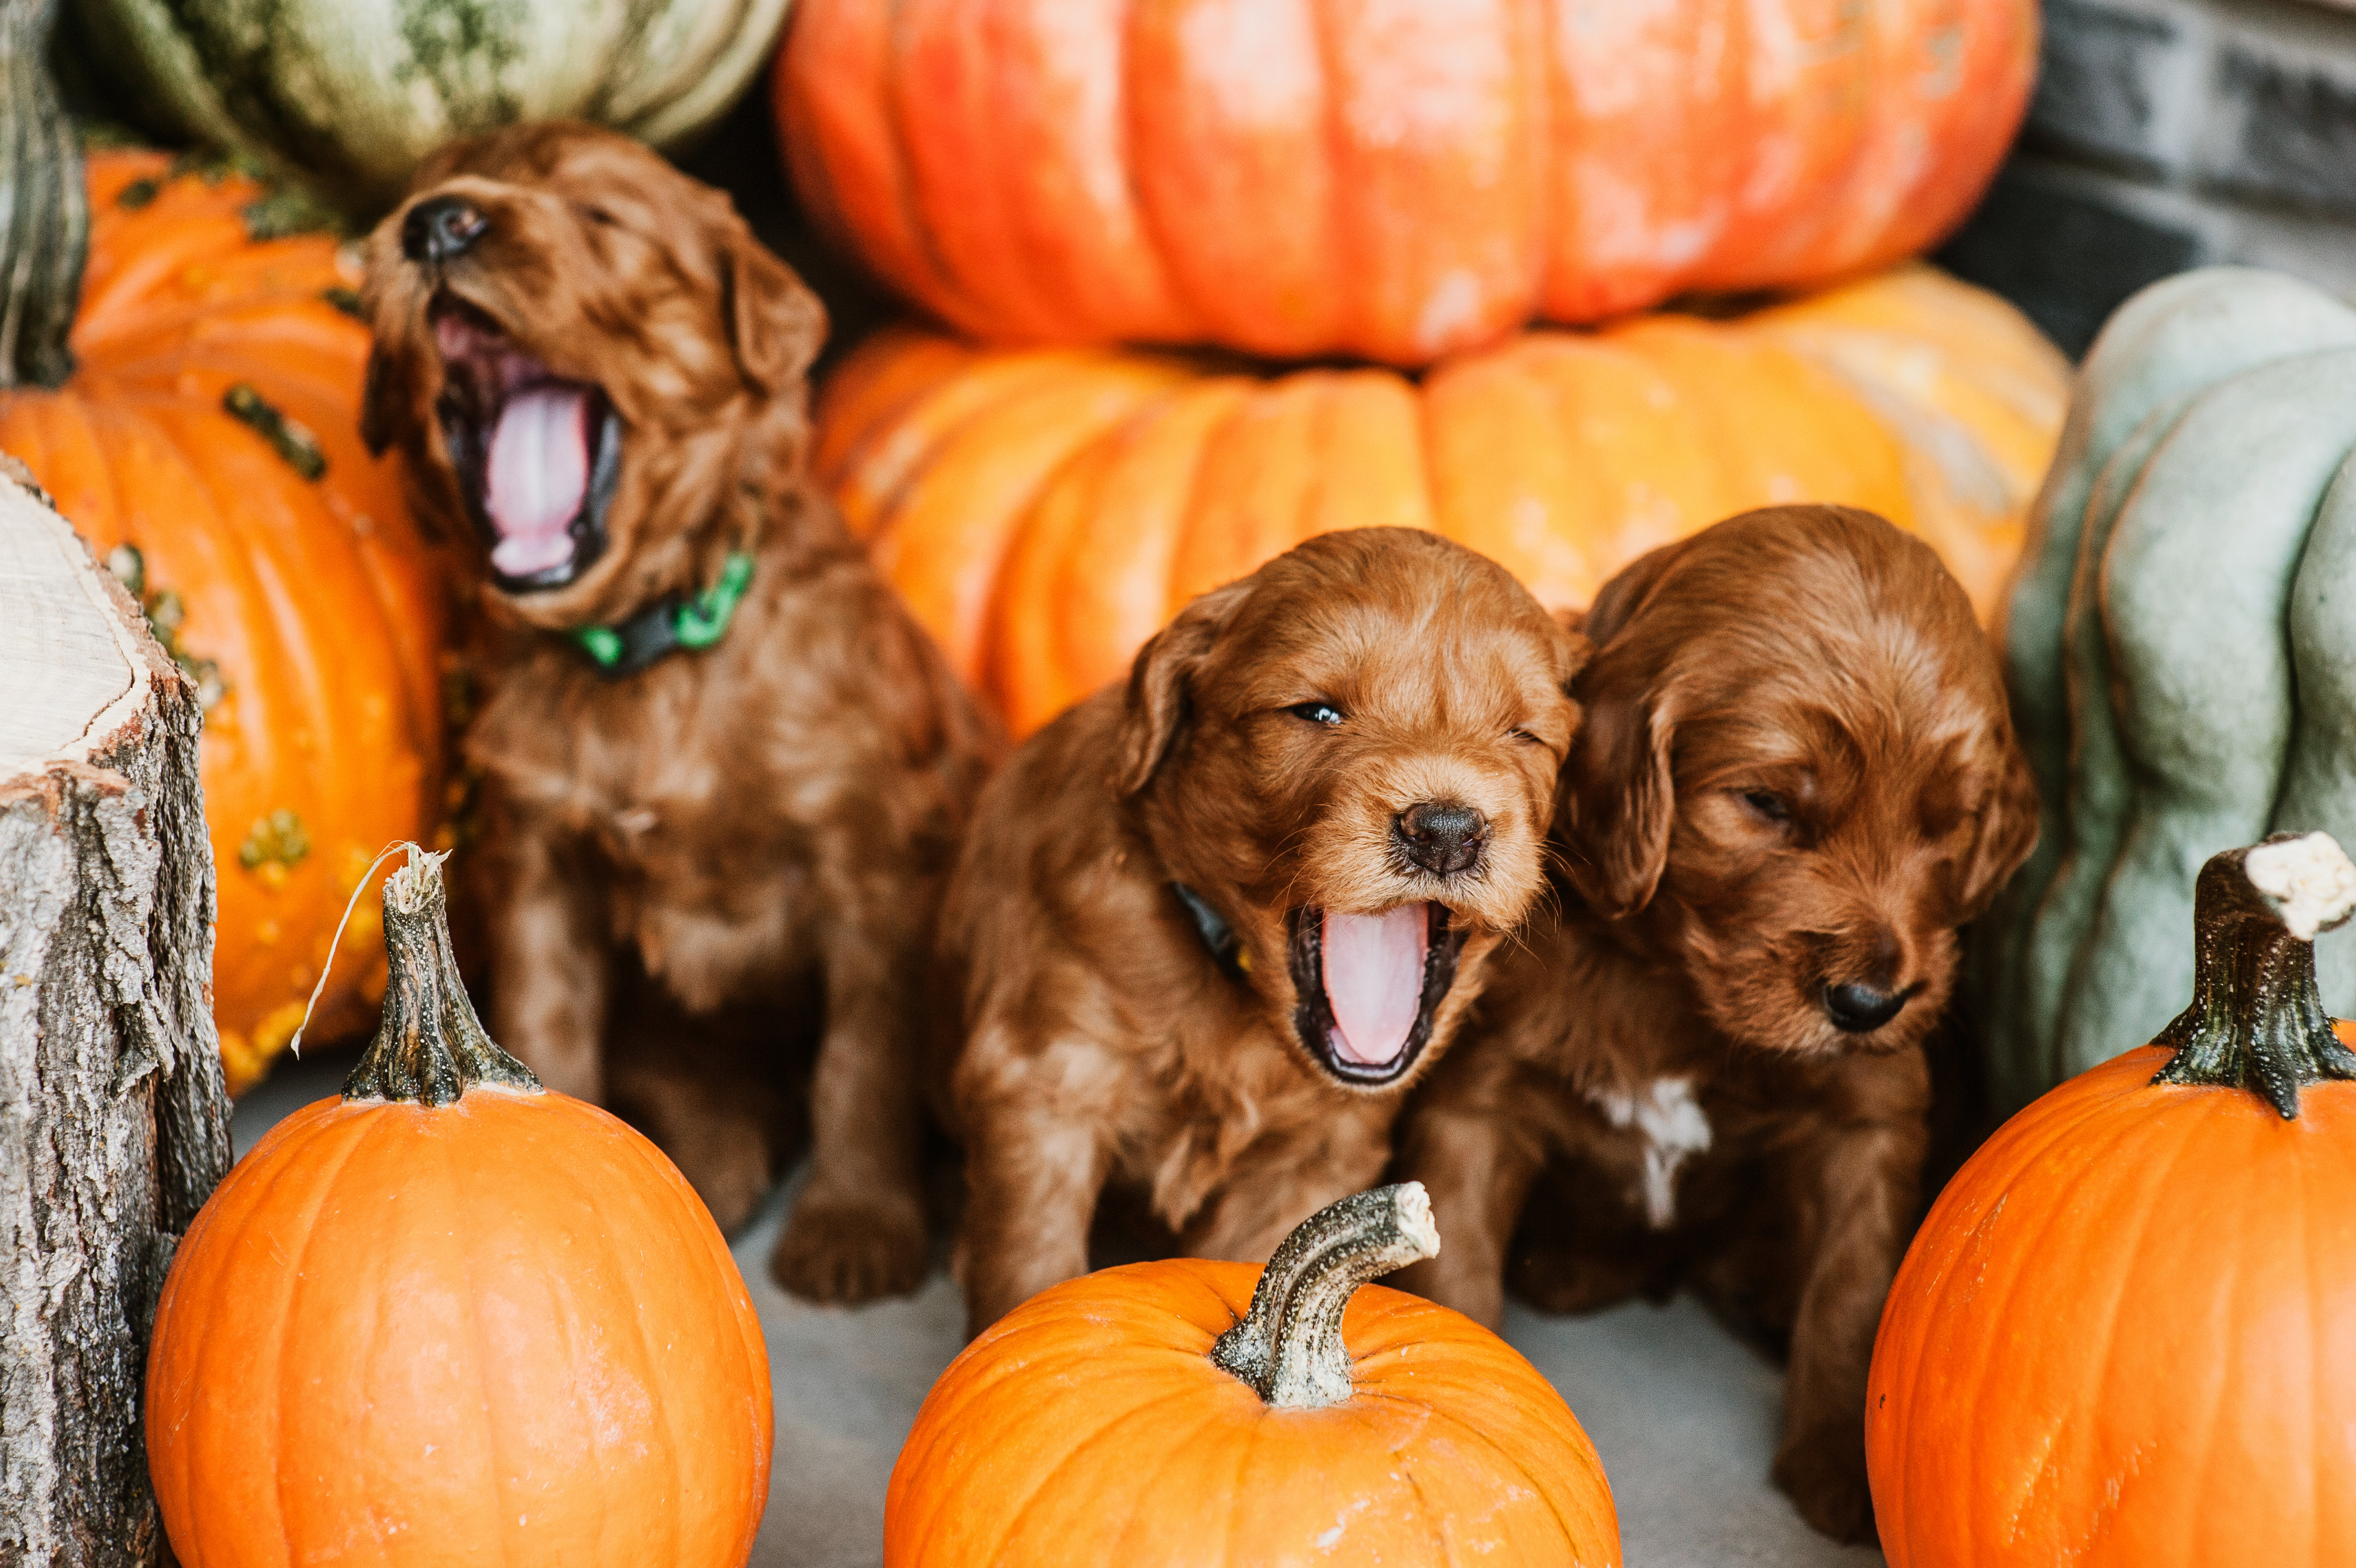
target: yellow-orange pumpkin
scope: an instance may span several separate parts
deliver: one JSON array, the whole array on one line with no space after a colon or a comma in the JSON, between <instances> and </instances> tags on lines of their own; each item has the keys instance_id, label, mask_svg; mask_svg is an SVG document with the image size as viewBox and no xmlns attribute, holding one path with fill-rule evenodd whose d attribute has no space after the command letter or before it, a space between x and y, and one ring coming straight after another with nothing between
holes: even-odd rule
<instances>
[{"instance_id":1,"label":"yellow-orange pumpkin","mask_svg":"<svg viewBox=\"0 0 2356 1568\"><path fill-rule=\"evenodd\" d=\"M1582 323L1650 306L1680 293L1814 285L1921 253L1970 209L2014 134L2035 72L2035 0L798 0L773 89L785 151L807 205L904 295L965 331L997 342L1213 342L1276 359L1344 354L1411 366L1489 340L1532 317Z\"/></svg>"},{"instance_id":2,"label":"yellow-orange pumpkin","mask_svg":"<svg viewBox=\"0 0 2356 1568\"><path fill-rule=\"evenodd\" d=\"M2356 865L2318 832L2214 856L2198 877L2195 999L2158 1039L2068 1079L2016 1116L1974 1155L1941 1195L1891 1286L1868 1382L1867 1438L1874 1506L1891 1568L2323 1568L2356 1562L2356 1080L2355 1029L2325 1016L2309 939L2356 906Z\"/></svg>"},{"instance_id":3,"label":"yellow-orange pumpkin","mask_svg":"<svg viewBox=\"0 0 2356 1568\"><path fill-rule=\"evenodd\" d=\"M339 917L368 863L388 841L429 836L440 812L444 754L439 687L444 596L409 520L393 462L371 460L357 435L357 408L369 335L335 303L358 279L323 235L253 240L245 215L266 193L245 177L178 172L163 154L104 151L88 159L91 247L71 345L79 368L62 388L0 392L0 448L24 461L98 554L134 585L165 643L197 679L207 707L199 762L220 887L213 994L230 1091L256 1079L297 1026ZM372 911L362 910L346 940L359 951L322 999L317 1035L357 1027L383 972Z\"/></svg>"},{"instance_id":4,"label":"yellow-orange pumpkin","mask_svg":"<svg viewBox=\"0 0 2356 1568\"><path fill-rule=\"evenodd\" d=\"M385 883L383 919L391 957L382 1029L337 1098L293 1112L251 1150L209 1199L177 1248L157 1307L146 1387L147 1463L172 1549L185 1568L237 1568L362 1560L389 1568L538 1563L577 1568L742 1568L766 1502L773 1415L761 1326L727 1248L694 1192L653 1144L601 1109L550 1091L487 1037L468 1002L450 951L437 855L413 854Z\"/></svg>"},{"instance_id":5,"label":"yellow-orange pumpkin","mask_svg":"<svg viewBox=\"0 0 2356 1568\"><path fill-rule=\"evenodd\" d=\"M1364 1281L1431 1253L1438 1244L1421 1186L1409 1183L1346 1197L1304 1222L1265 1267L1183 1259L1110 1268L1044 1291L975 1339L930 1391L893 1472L885 1506L885 1568L1079 1568L1183 1562L1206 1568L1327 1561L1355 1563L1510 1563L1615 1568L1621 1560L1616 1515L1602 1466L1577 1419L1537 1369L1493 1334L1453 1311Z\"/></svg>"},{"instance_id":6,"label":"yellow-orange pumpkin","mask_svg":"<svg viewBox=\"0 0 2356 1568\"><path fill-rule=\"evenodd\" d=\"M1440 365L1417 382L1387 370L1319 368L1268 375L1207 360L1091 349L984 350L909 328L883 332L849 356L819 398L816 469L962 675L985 688L1020 734L1122 671L1141 642L1187 599L1327 529L1391 523L1433 530L1494 556L1552 607L1580 606L1629 559L1735 511L1778 501L1842 502L1878 510L1932 542L1989 618L2020 545L2023 512L2051 453L2067 397L2067 362L2009 306L1926 267L1915 266L1728 321L1659 314L1594 332L1537 331Z\"/></svg>"}]
</instances>

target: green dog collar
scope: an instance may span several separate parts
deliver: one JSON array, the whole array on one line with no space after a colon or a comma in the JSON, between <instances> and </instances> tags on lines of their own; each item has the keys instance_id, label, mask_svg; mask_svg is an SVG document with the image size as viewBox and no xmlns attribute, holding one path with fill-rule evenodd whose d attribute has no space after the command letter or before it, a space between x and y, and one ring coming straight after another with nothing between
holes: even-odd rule
<instances>
[{"instance_id":1,"label":"green dog collar","mask_svg":"<svg viewBox=\"0 0 2356 1568\"><path fill-rule=\"evenodd\" d=\"M619 625L576 628L571 635L606 676L618 680L644 670L675 649L701 650L716 644L724 635L753 576L754 557L742 551L728 554L719 581L683 603L676 595L667 596Z\"/></svg>"}]
</instances>

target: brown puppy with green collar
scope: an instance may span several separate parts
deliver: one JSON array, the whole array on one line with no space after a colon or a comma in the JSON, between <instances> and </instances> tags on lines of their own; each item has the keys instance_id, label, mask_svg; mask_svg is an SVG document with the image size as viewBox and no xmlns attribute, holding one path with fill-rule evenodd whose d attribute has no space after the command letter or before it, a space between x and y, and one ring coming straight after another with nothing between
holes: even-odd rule
<instances>
[{"instance_id":1,"label":"brown puppy with green collar","mask_svg":"<svg viewBox=\"0 0 2356 1568\"><path fill-rule=\"evenodd\" d=\"M816 1299L851 1301L916 1285L928 1257L919 1185L918 1007L935 909L996 736L808 476L807 371L825 333L819 303L714 192L623 135L558 123L508 129L439 151L369 242L367 302L376 335L363 416L370 445L403 448L418 514L458 547L480 615L488 695L465 743L482 777L491 931L494 1033L552 1089L633 1108L692 1180L723 1228L746 1219L768 1185L777 1136L756 1093L705 1068L709 1041L752 1019L777 1052L790 1035L816 1033L812 1172L772 1263L783 1283ZM678 1045L612 1053L624 993L635 999L626 1034Z\"/></svg>"}]
</instances>

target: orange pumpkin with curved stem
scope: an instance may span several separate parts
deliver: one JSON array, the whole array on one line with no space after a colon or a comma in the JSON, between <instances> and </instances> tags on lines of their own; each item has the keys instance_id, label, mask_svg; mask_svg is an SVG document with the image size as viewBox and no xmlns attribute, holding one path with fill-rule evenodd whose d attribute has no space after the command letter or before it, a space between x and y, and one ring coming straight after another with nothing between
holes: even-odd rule
<instances>
[{"instance_id":1,"label":"orange pumpkin with curved stem","mask_svg":"<svg viewBox=\"0 0 2356 1568\"><path fill-rule=\"evenodd\" d=\"M1891 1568L2332 1568L2356 1560L2356 1055L2321 1008L2310 940L2356 908L2356 868L2328 836L2316 832L2215 855L2198 876L2196 897L2197 975L2192 1004L2159 1037L2061 1084L2011 1120L1950 1180L1909 1251L1888 1296L1869 1380L1866 1434L1876 1519Z\"/></svg>"},{"instance_id":2,"label":"orange pumpkin with curved stem","mask_svg":"<svg viewBox=\"0 0 2356 1568\"><path fill-rule=\"evenodd\" d=\"M980 1335L935 1383L894 1468L885 1506L885 1568L1055 1567L1183 1561L1204 1568L1289 1562L1543 1563L1615 1568L1621 1558L1615 1510L1600 1459L1571 1412L1537 1369L1490 1331L1444 1306L1364 1282L1434 1251L1439 1245L1422 1187L1413 1183L1357 1194L1312 1216L1262 1267L1189 1259L1113 1267L1047 1289Z\"/></svg>"},{"instance_id":3,"label":"orange pumpkin with curved stem","mask_svg":"<svg viewBox=\"0 0 2356 1568\"><path fill-rule=\"evenodd\" d=\"M764 1339L740 1273L707 1211L677 1170L643 1137L601 1109L549 1090L485 1035L450 952L437 855L412 854L384 883L383 922L391 961L381 1030L335 1098L283 1119L225 1177L179 1242L156 1310L146 1385L147 1463L172 1549L186 1568L336 1561L364 1541L369 1561L399 1568L465 1563L562 1563L571 1568L742 1568L766 1502L773 1413Z\"/></svg>"},{"instance_id":4,"label":"orange pumpkin with curved stem","mask_svg":"<svg viewBox=\"0 0 2356 1568\"><path fill-rule=\"evenodd\" d=\"M444 748L440 692L444 595L410 521L394 462L371 459L357 435L357 410L369 334L334 302L357 281L325 235L254 239L248 216L267 192L241 176L182 172L162 153L100 152L87 160L91 242L70 342L78 367L60 388L0 391L0 449L24 461L86 541L141 596L161 638L198 682L207 711L199 762L219 883L213 997L231 1092L258 1079L294 1030L361 869L389 840L428 837L441 813ZM383 973L372 912L361 911L313 1030L324 1036L359 1026Z\"/></svg>"},{"instance_id":5,"label":"orange pumpkin with curved stem","mask_svg":"<svg viewBox=\"0 0 2356 1568\"><path fill-rule=\"evenodd\" d=\"M1188 599L1330 528L1398 524L1440 532L1505 564L1551 607L1584 607L1601 583L1639 553L1747 508L1795 500L1843 503L1876 510L1932 542L1990 619L2021 544L2023 515L2052 451L2068 396L2067 361L2007 304L1925 267L1910 268L1726 321L1673 314L1639 317L1594 333L1533 332L1440 364L1415 381L1387 370L1321 368L1260 374L1231 361L1094 349L983 350L908 328L880 333L852 352L820 392L813 468L958 670L1023 734L1126 670L1138 647Z\"/></svg>"}]
</instances>

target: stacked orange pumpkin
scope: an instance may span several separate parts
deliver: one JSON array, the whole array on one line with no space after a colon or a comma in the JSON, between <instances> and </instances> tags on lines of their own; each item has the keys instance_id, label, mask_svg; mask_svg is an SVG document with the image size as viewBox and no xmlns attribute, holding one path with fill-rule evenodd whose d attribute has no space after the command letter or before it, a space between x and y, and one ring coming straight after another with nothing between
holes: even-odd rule
<instances>
[{"instance_id":1,"label":"stacked orange pumpkin","mask_svg":"<svg viewBox=\"0 0 2356 1568\"><path fill-rule=\"evenodd\" d=\"M1411 366L1494 339L1529 318L1593 322L1682 295L1814 285L1919 254L1971 209L2014 133L2035 72L2035 0L1682 0L1638 5L1622 0L798 0L775 87L787 154L807 204L899 292L970 335L996 342L1210 342L1279 359L1344 355Z\"/></svg>"},{"instance_id":2,"label":"stacked orange pumpkin","mask_svg":"<svg viewBox=\"0 0 2356 1568\"><path fill-rule=\"evenodd\" d=\"M177 165L164 153L113 151L88 159L89 253L70 338L75 373L57 388L0 391L0 448L26 464L87 542L143 601L157 634L196 682L206 711L200 765L219 886L213 995L231 1092L258 1079L299 1025L339 917L371 858L391 839L428 837L440 814L444 757L440 693L444 601L429 557L412 530L394 464L370 458L357 435L357 405L369 335L348 312L357 277L327 236L257 236L266 191L245 177ZM355 946L322 998L315 1035L358 1026L384 972L373 912L363 908L345 940Z\"/></svg>"},{"instance_id":3,"label":"stacked orange pumpkin","mask_svg":"<svg viewBox=\"0 0 2356 1568\"><path fill-rule=\"evenodd\" d=\"M1493 556L1551 607L1580 607L1626 561L1733 512L1772 502L1822 499L1870 508L1927 538L1990 618L2023 538L2022 516L2051 450L2068 393L2062 358L2008 306L1917 265L1727 322L1658 314L1591 333L1534 332L1451 360L1415 382L1390 370L1317 368L1269 376L1200 359L1087 349L982 350L915 329L879 333L849 356L820 397L816 470L958 669L1023 733L1125 670L1137 647L1187 599L1327 529L1387 523L1431 529Z\"/></svg>"},{"instance_id":4,"label":"stacked orange pumpkin","mask_svg":"<svg viewBox=\"0 0 2356 1568\"><path fill-rule=\"evenodd\" d=\"M1970 208L2019 122L2033 61L2036 10L2023 0L1965 0L1936 14L1884 0L1677 0L1670 5L1432 7L1361 0L1079 0L1050 7L937 0L885 11L850 0L802 0L775 82L785 149L807 204L883 278L937 317L997 348L906 328L871 340L841 365L819 400L819 472L959 669L1024 733L1114 675L1177 605L1323 529L1389 522L1433 529L1495 556L1554 607L1579 607L1626 561L1736 510L1786 500L1837 501L1878 510L1936 546L1991 622L2066 403L2066 362L2008 306L1921 265L1865 276L1930 244ZM1826 292L1746 314L1638 316L1582 332L1515 330L1533 317L1592 323L1687 292L1828 285ZM1271 370L1232 359L1120 350L1134 341L1210 344L1258 356L1356 356L1399 367Z\"/></svg>"}]
</instances>

